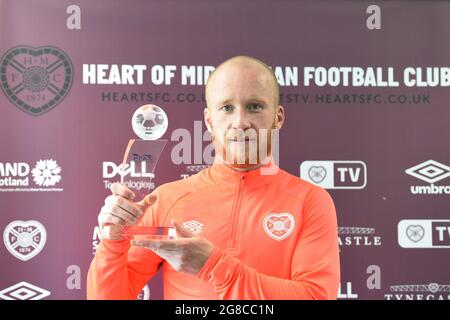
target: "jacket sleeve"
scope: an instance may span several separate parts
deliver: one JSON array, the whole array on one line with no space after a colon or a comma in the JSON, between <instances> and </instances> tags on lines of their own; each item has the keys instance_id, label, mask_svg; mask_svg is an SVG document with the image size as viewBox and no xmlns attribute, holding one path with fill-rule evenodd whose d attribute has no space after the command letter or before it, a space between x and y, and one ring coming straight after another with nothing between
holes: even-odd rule
<instances>
[{"instance_id":1,"label":"jacket sleeve","mask_svg":"<svg viewBox=\"0 0 450 320\"><path fill-rule=\"evenodd\" d=\"M109 299L124 299L135 300L142 289L152 276L156 274L162 259L152 251L139 247L131 246L129 240L101 240L96 252L96 254L90 265L87 278L87 299L100 299L104 300ZM147 224L153 220L153 213L152 208L149 208L141 224Z\"/></svg>"},{"instance_id":2,"label":"jacket sleeve","mask_svg":"<svg viewBox=\"0 0 450 320\"><path fill-rule=\"evenodd\" d=\"M340 281L340 272L339 251L337 231L337 218L333 201L328 193L323 188L312 188L306 198L302 214L303 221L292 258L290 279L284 279L263 274L230 255L218 247L214 248L210 257L196 276L206 282L212 284L220 299L288 300L295 299L336 299Z\"/></svg>"}]
</instances>

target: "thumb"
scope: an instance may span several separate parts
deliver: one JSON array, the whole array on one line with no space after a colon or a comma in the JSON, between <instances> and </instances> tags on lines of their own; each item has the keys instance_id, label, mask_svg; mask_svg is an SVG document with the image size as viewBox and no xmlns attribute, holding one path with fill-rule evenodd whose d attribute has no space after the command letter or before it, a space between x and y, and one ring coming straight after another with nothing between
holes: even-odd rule
<instances>
[{"instance_id":1,"label":"thumb","mask_svg":"<svg viewBox=\"0 0 450 320\"><path fill-rule=\"evenodd\" d=\"M145 212L147 208L154 204L156 202L157 198L155 195L149 194L151 195L147 195L144 199L140 201L135 203L138 206Z\"/></svg>"},{"instance_id":2,"label":"thumb","mask_svg":"<svg viewBox=\"0 0 450 320\"><path fill-rule=\"evenodd\" d=\"M196 234L195 234L190 231L185 229L182 225L173 219L170 221L172 222L170 223L174 225L178 235L183 238L191 238L196 236Z\"/></svg>"}]
</instances>

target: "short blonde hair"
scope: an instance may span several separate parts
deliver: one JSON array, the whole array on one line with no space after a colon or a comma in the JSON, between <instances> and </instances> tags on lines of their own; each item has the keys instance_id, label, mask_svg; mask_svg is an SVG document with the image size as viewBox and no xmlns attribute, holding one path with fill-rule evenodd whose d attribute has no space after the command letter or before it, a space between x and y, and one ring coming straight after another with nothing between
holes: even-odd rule
<instances>
[{"instance_id":1,"label":"short blonde hair","mask_svg":"<svg viewBox=\"0 0 450 320\"><path fill-rule=\"evenodd\" d=\"M267 64L256 58L248 56L242 55L238 55L240 56L235 56L228 59L218 65L210 74L205 87L205 97L208 102L208 85L214 76L222 67L235 60L243 60L247 62L251 62L256 63L263 67L268 73L273 80L273 86L275 93L274 102L275 100L275 107L279 105L280 101L280 90L278 81L274 72Z\"/></svg>"}]
</instances>

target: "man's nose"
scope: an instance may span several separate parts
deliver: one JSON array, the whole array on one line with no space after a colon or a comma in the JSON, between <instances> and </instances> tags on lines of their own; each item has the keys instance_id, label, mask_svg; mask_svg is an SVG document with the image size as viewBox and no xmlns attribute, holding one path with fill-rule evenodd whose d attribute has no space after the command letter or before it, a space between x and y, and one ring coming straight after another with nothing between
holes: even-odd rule
<instances>
[{"instance_id":1,"label":"man's nose","mask_svg":"<svg viewBox=\"0 0 450 320\"><path fill-rule=\"evenodd\" d=\"M248 115L244 107L239 107L235 109L237 110L236 111L233 116L232 126L236 129L246 129L250 127L250 123Z\"/></svg>"}]
</instances>

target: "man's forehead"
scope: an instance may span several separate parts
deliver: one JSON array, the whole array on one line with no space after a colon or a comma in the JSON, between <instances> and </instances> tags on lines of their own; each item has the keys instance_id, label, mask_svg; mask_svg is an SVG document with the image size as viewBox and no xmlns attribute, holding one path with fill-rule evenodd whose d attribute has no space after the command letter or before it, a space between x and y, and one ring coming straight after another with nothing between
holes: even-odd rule
<instances>
[{"instance_id":1,"label":"man's forehead","mask_svg":"<svg viewBox=\"0 0 450 320\"><path fill-rule=\"evenodd\" d=\"M237 69L233 70L228 70L225 72L221 72L215 75L208 84L209 94L214 96L214 100L219 100L239 98L248 100L255 99L263 99L267 96L270 97L269 89L270 91L270 79L268 79L267 75L260 71L255 72L254 70Z\"/></svg>"},{"instance_id":2,"label":"man's forehead","mask_svg":"<svg viewBox=\"0 0 450 320\"><path fill-rule=\"evenodd\" d=\"M211 80L212 81L218 80L223 82L231 79L236 80L256 80L260 81L265 80L268 71L264 69L261 65L257 64L254 62L250 63L246 62L245 63L241 62L229 63L221 66L216 70L213 73Z\"/></svg>"},{"instance_id":3,"label":"man's forehead","mask_svg":"<svg viewBox=\"0 0 450 320\"><path fill-rule=\"evenodd\" d=\"M212 89L209 94L211 99L213 103L220 103L220 104L236 102L257 102L268 103L272 96L269 88L261 84L257 84L257 82L252 82L247 85L242 82L234 82L231 86L229 83L221 82L217 82L215 86L210 89Z\"/></svg>"}]
</instances>

